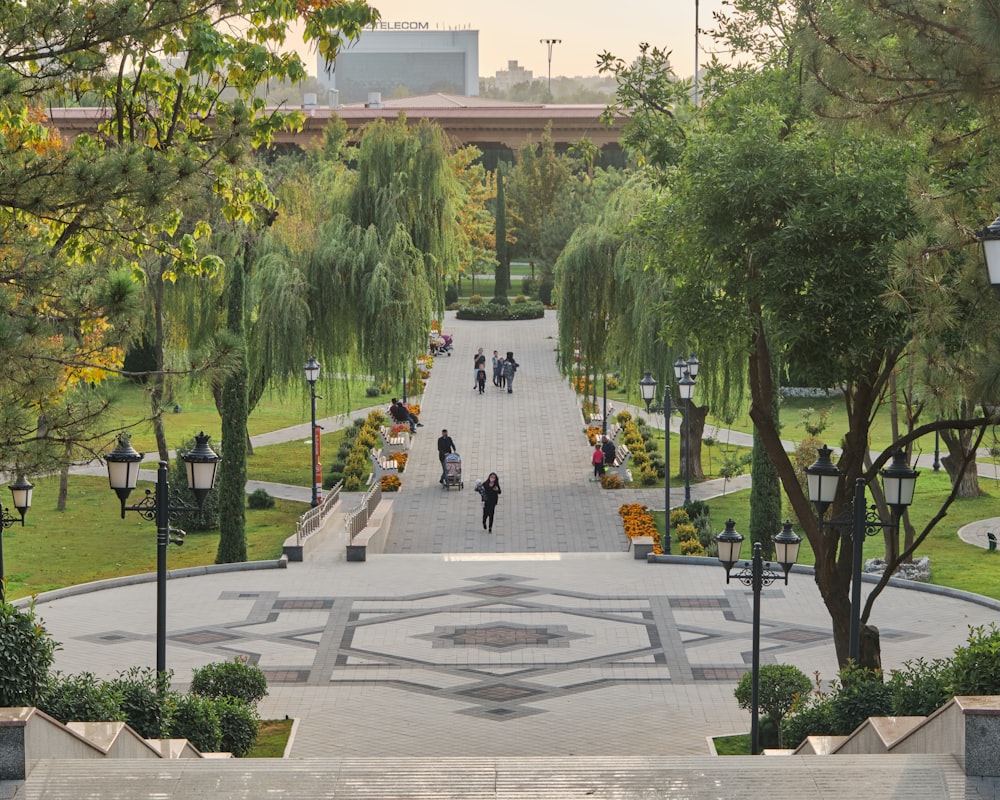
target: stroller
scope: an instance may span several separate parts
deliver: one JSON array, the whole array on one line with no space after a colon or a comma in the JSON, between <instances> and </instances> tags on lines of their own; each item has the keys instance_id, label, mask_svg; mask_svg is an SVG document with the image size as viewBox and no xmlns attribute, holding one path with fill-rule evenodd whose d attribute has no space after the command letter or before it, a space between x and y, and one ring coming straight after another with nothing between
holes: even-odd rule
<instances>
[{"instance_id":1,"label":"stroller","mask_svg":"<svg viewBox=\"0 0 1000 800\"><path fill-rule=\"evenodd\" d=\"M451 357L453 349L453 337L446 334L441 334L436 331L432 333L429 344L429 348L432 355L437 355L446 354Z\"/></svg>"},{"instance_id":2,"label":"stroller","mask_svg":"<svg viewBox=\"0 0 1000 800\"><path fill-rule=\"evenodd\" d=\"M461 458L457 453L452 453L445 456L444 465L444 479L443 488L450 490L451 488L455 487L463 489Z\"/></svg>"}]
</instances>

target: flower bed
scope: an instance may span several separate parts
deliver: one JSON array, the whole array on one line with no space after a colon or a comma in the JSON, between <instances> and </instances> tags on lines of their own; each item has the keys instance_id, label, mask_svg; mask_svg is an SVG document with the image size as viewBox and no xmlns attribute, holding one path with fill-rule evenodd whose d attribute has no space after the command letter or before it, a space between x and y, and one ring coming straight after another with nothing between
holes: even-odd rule
<instances>
[{"instance_id":1,"label":"flower bed","mask_svg":"<svg viewBox=\"0 0 1000 800\"><path fill-rule=\"evenodd\" d=\"M636 537L647 536L652 537L654 542L653 553L662 554L661 538L656 528L652 515L646 505L634 503L620 505L619 512L622 519L624 531L627 537L631 539Z\"/></svg>"},{"instance_id":2,"label":"flower bed","mask_svg":"<svg viewBox=\"0 0 1000 800\"><path fill-rule=\"evenodd\" d=\"M381 490L384 492L397 492L401 487L401 480L395 475L383 475L381 478Z\"/></svg>"}]
</instances>

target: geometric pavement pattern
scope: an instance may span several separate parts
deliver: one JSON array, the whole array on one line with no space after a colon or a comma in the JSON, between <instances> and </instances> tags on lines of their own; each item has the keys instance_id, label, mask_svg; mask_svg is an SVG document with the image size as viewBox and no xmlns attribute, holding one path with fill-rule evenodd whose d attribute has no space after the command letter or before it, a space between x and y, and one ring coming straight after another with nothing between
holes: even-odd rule
<instances>
[{"instance_id":1,"label":"geometric pavement pattern","mask_svg":"<svg viewBox=\"0 0 1000 800\"><path fill-rule=\"evenodd\" d=\"M598 594L539 586L534 579L501 573L470 578L465 585L407 595L366 597L289 597L273 591L223 592L219 599L253 600L246 617L215 625L167 632L171 645L208 653L216 661L240 655L261 666L270 684L355 684L376 690L379 685L450 701L458 713L501 722L545 712L545 700L577 695L608 686L635 683L692 683L736 680L750 668L751 591L719 585L698 596ZM829 630L785 622L761 623L761 662L791 663L794 650L829 640ZM114 630L79 638L106 645L151 638L150 634ZM732 647L719 646L736 638L746 642L742 663L731 663ZM882 638L909 638L914 635L883 629ZM781 598L781 588L765 589L765 596Z\"/></svg>"}]
</instances>

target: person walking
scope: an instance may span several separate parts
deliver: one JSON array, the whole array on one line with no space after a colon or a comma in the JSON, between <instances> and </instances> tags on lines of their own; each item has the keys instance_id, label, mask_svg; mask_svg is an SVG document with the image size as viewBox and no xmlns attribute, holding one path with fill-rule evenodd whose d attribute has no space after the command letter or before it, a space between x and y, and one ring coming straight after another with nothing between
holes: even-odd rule
<instances>
[{"instance_id":1,"label":"person walking","mask_svg":"<svg viewBox=\"0 0 1000 800\"><path fill-rule=\"evenodd\" d=\"M486 481L482 484L483 506L483 528L488 530L491 534L494 521L495 510L501 491L499 479L495 472L491 472Z\"/></svg>"},{"instance_id":2,"label":"person walking","mask_svg":"<svg viewBox=\"0 0 1000 800\"><path fill-rule=\"evenodd\" d=\"M505 363L502 355L498 360L497 371L498 376L496 386L502 390L505 386Z\"/></svg>"},{"instance_id":3,"label":"person walking","mask_svg":"<svg viewBox=\"0 0 1000 800\"><path fill-rule=\"evenodd\" d=\"M479 386L478 384L479 370L485 368L486 358L483 352L483 348L480 347L474 357L474 390L478 390Z\"/></svg>"},{"instance_id":4,"label":"person walking","mask_svg":"<svg viewBox=\"0 0 1000 800\"><path fill-rule=\"evenodd\" d=\"M495 387L499 387L503 360L499 355L497 350L494 350L492 357L492 365L493 373L492 382Z\"/></svg>"},{"instance_id":5,"label":"person walking","mask_svg":"<svg viewBox=\"0 0 1000 800\"><path fill-rule=\"evenodd\" d=\"M613 466L616 454L616 447L613 441L606 435L604 435L601 447L604 455L604 462L605 466Z\"/></svg>"},{"instance_id":6,"label":"person walking","mask_svg":"<svg viewBox=\"0 0 1000 800\"><path fill-rule=\"evenodd\" d=\"M604 474L604 463L605 457L600 442L596 442L594 446L594 451L592 455L592 462L594 473L594 479L597 480Z\"/></svg>"},{"instance_id":7,"label":"person walking","mask_svg":"<svg viewBox=\"0 0 1000 800\"><path fill-rule=\"evenodd\" d=\"M504 375L507 389L507 393L512 393L512 384L516 370L518 369L519 365L515 360L512 351L508 351L504 360Z\"/></svg>"},{"instance_id":8,"label":"person walking","mask_svg":"<svg viewBox=\"0 0 1000 800\"><path fill-rule=\"evenodd\" d=\"M437 442L439 454L439 459L442 467L442 471L439 483L444 485L445 479L445 459L448 455L457 451L454 442L448 433L447 429L443 429L442 433Z\"/></svg>"}]
</instances>

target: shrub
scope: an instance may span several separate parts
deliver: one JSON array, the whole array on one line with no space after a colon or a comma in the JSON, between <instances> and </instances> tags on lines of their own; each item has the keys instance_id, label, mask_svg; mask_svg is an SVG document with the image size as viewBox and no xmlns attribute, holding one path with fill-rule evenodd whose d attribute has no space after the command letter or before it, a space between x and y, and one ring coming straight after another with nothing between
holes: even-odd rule
<instances>
[{"instance_id":1,"label":"shrub","mask_svg":"<svg viewBox=\"0 0 1000 800\"><path fill-rule=\"evenodd\" d=\"M599 478L602 488L607 489L620 489L624 487L623 481L615 474L607 473Z\"/></svg>"},{"instance_id":2,"label":"shrub","mask_svg":"<svg viewBox=\"0 0 1000 800\"><path fill-rule=\"evenodd\" d=\"M804 705L800 708L796 708L782 726L782 737L786 747L795 748L805 740L807 736L814 735L820 736L835 735L835 730L832 722L831 713L832 704L828 695L814 695L809 703Z\"/></svg>"},{"instance_id":3,"label":"shrub","mask_svg":"<svg viewBox=\"0 0 1000 800\"><path fill-rule=\"evenodd\" d=\"M617 390L620 385L620 378L616 375L608 375L606 379L606 385L609 390Z\"/></svg>"},{"instance_id":4,"label":"shrub","mask_svg":"<svg viewBox=\"0 0 1000 800\"><path fill-rule=\"evenodd\" d=\"M679 542L692 541L698 541L698 532L696 527L689 523L679 523L675 527L676 536Z\"/></svg>"},{"instance_id":5,"label":"shrub","mask_svg":"<svg viewBox=\"0 0 1000 800\"><path fill-rule=\"evenodd\" d=\"M457 284L454 282L450 282L446 288L445 293L445 304L450 305L457 303L459 298L459 290Z\"/></svg>"},{"instance_id":6,"label":"shrub","mask_svg":"<svg viewBox=\"0 0 1000 800\"><path fill-rule=\"evenodd\" d=\"M710 515L710 510L707 502L700 500L695 500L684 504L683 508L690 520L695 520L701 518L708 518Z\"/></svg>"},{"instance_id":7,"label":"shrub","mask_svg":"<svg viewBox=\"0 0 1000 800\"><path fill-rule=\"evenodd\" d=\"M337 460L342 463L349 456L351 449L350 444L343 442L337 450ZM332 465L331 470L337 471ZM342 472L342 465L341 470Z\"/></svg>"},{"instance_id":8,"label":"shrub","mask_svg":"<svg viewBox=\"0 0 1000 800\"><path fill-rule=\"evenodd\" d=\"M248 508L255 509L266 509L273 508L275 504L275 499L269 495L267 491L262 488L258 488L247 497Z\"/></svg>"},{"instance_id":9,"label":"shrub","mask_svg":"<svg viewBox=\"0 0 1000 800\"><path fill-rule=\"evenodd\" d=\"M811 680L795 666L782 664L766 664L759 667L758 678L758 705L760 710L776 723L778 734L778 748L782 747L781 722L802 698L807 697L811 689ZM741 678L734 692L740 707L751 711L752 699L752 673L745 673Z\"/></svg>"},{"instance_id":10,"label":"shrub","mask_svg":"<svg viewBox=\"0 0 1000 800\"><path fill-rule=\"evenodd\" d=\"M552 295L554 288L554 278L550 276L545 276L540 283L538 294L540 302L547 306L552 305Z\"/></svg>"},{"instance_id":11,"label":"shrub","mask_svg":"<svg viewBox=\"0 0 1000 800\"><path fill-rule=\"evenodd\" d=\"M194 670L190 688L191 693L205 697L214 698L228 697L234 698L248 704L254 705L267 696L268 691L266 678L260 668L251 663L244 657L238 657L231 661L211 663L203 667Z\"/></svg>"},{"instance_id":12,"label":"shrub","mask_svg":"<svg viewBox=\"0 0 1000 800\"><path fill-rule=\"evenodd\" d=\"M329 469L330 473L343 472L345 464L343 459L332 462ZM345 460L347 455L345 454Z\"/></svg>"},{"instance_id":13,"label":"shrub","mask_svg":"<svg viewBox=\"0 0 1000 800\"><path fill-rule=\"evenodd\" d=\"M339 483L345 479L343 472L333 472L325 474L322 485L324 490L331 490Z\"/></svg>"},{"instance_id":14,"label":"shrub","mask_svg":"<svg viewBox=\"0 0 1000 800\"><path fill-rule=\"evenodd\" d=\"M343 490L349 492L356 492L361 490L365 486L361 478L353 475L345 476L345 480Z\"/></svg>"},{"instance_id":15,"label":"shrub","mask_svg":"<svg viewBox=\"0 0 1000 800\"><path fill-rule=\"evenodd\" d=\"M689 518L687 512L682 508L678 508L671 511L670 516L670 526L674 528L681 524L689 522Z\"/></svg>"},{"instance_id":16,"label":"shrub","mask_svg":"<svg viewBox=\"0 0 1000 800\"><path fill-rule=\"evenodd\" d=\"M993 695L1000 694L1000 632L994 623L987 629L981 626L971 627L966 646L956 648L947 673L948 691L952 696L967 695Z\"/></svg>"},{"instance_id":17,"label":"shrub","mask_svg":"<svg viewBox=\"0 0 1000 800\"><path fill-rule=\"evenodd\" d=\"M537 281L530 276L523 276L521 283L522 296L532 296L537 288Z\"/></svg>"},{"instance_id":18,"label":"shrub","mask_svg":"<svg viewBox=\"0 0 1000 800\"><path fill-rule=\"evenodd\" d=\"M706 552L701 543L696 539L689 539L679 543L681 555L688 556L705 556Z\"/></svg>"},{"instance_id":19,"label":"shrub","mask_svg":"<svg viewBox=\"0 0 1000 800\"><path fill-rule=\"evenodd\" d=\"M382 393L380 387L376 385L370 385L365 388L365 392L366 396L370 398L379 396Z\"/></svg>"},{"instance_id":20,"label":"shrub","mask_svg":"<svg viewBox=\"0 0 1000 800\"><path fill-rule=\"evenodd\" d=\"M949 661L937 659L929 663L920 658L915 661L906 661L901 669L893 670L887 683L892 699L893 713L902 716L927 716L946 703L951 696L947 687Z\"/></svg>"},{"instance_id":21,"label":"shrub","mask_svg":"<svg viewBox=\"0 0 1000 800\"><path fill-rule=\"evenodd\" d=\"M401 484L400 479L395 475L383 475L380 480L381 488L383 492L394 492L399 491Z\"/></svg>"},{"instance_id":22,"label":"shrub","mask_svg":"<svg viewBox=\"0 0 1000 800\"><path fill-rule=\"evenodd\" d=\"M43 626L41 620L36 616L33 605L29 610L22 611L7 603L0 603L0 707L34 706L44 691L57 644Z\"/></svg>"},{"instance_id":23,"label":"shrub","mask_svg":"<svg viewBox=\"0 0 1000 800\"><path fill-rule=\"evenodd\" d=\"M71 721L124 721L127 717L121 706L122 698L114 684L98 680L92 673L85 672L68 676L57 673L50 677L38 706L46 713L65 724Z\"/></svg>"},{"instance_id":24,"label":"shrub","mask_svg":"<svg viewBox=\"0 0 1000 800\"><path fill-rule=\"evenodd\" d=\"M221 737L220 749L237 757L245 757L256 744L260 728L260 719L255 707L230 697L222 697L212 701L219 723Z\"/></svg>"},{"instance_id":25,"label":"shrub","mask_svg":"<svg viewBox=\"0 0 1000 800\"><path fill-rule=\"evenodd\" d=\"M174 696L168 727L169 738L185 738L201 752L218 752L221 747L221 728L218 714L213 700L195 694Z\"/></svg>"},{"instance_id":26,"label":"shrub","mask_svg":"<svg viewBox=\"0 0 1000 800\"><path fill-rule=\"evenodd\" d=\"M845 735L850 733L870 716L882 716L890 714L892 710L891 694L888 686L883 682L881 672L850 665L841 671L839 683L835 684L831 697L831 722L838 735Z\"/></svg>"},{"instance_id":27,"label":"shrub","mask_svg":"<svg viewBox=\"0 0 1000 800\"><path fill-rule=\"evenodd\" d=\"M469 306L477 306L482 304L483 300L482 296L477 294L470 295L469 302Z\"/></svg>"},{"instance_id":28,"label":"shrub","mask_svg":"<svg viewBox=\"0 0 1000 800\"><path fill-rule=\"evenodd\" d=\"M164 685L158 689L158 679L154 669L148 668L132 667L111 682L121 699L120 702L126 723L144 738L162 738L166 731L167 707L173 699L166 686L169 681L168 675L163 677Z\"/></svg>"},{"instance_id":29,"label":"shrub","mask_svg":"<svg viewBox=\"0 0 1000 800\"><path fill-rule=\"evenodd\" d=\"M617 423L624 427L627 423L632 421L632 416L630 412L626 410L624 410L617 413L616 418Z\"/></svg>"},{"instance_id":30,"label":"shrub","mask_svg":"<svg viewBox=\"0 0 1000 800\"><path fill-rule=\"evenodd\" d=\"M508 297L498 295L491 298L490 303L492 305L505 307L510 305L510 301Z\"/></svg>"},{"instance_id":31,"label":"shrub","mask_svg":"<svg viewBox=\"0 0 1000 800\"><path fill-rule=\"evenodd\" d=\"M655 467L649 466L650 467L645 467L641 470L639 483L644 486L652 486L658 484L660 481L660 476Z\"/></svg>"}]
</instances>

